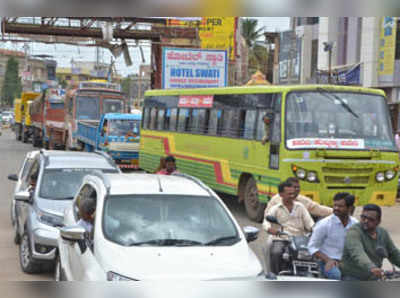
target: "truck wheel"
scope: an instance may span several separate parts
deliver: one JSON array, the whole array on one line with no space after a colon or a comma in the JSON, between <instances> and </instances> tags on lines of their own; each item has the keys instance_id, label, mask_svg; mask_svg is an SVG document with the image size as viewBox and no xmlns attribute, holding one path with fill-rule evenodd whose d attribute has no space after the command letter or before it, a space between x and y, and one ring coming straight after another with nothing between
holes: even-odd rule
<instances>
[{"instance_id":1,"label":"truck wheel","mask_svg":"<svg viewBox=\"0 0 400 298\"><path fill-rule=\"evenodd\" d=\"M250 219L257 222L261 222L263 218L266 205L266 204L260 202L258 196L258 191L256 182L253 177L250 177L247 181L245 188L244 197L244 203L247 215Z\"/></svg>"},{"instance_id":2,"label":"truck wheel","mask_svg":"<svg viewBox=\"0 0 400 298\"><path fill-rule=\"evenodd\" d=\"M17 125L16 128L16 140L21 141L22 137L21 138L22 133L21 131L22 129L20 125Z\"/></svg>"},{"instance_id":3,"label":"truck wheel","mask_svg":"<svg viewBox=\"0 0 400 298\"><path fill-rule=\"evenodd\" d=\"M23 143L27 143L28 141L28 133L26 132L25 125L23 125L22 128L22 139Z\"/></svg>"},{"instance_id":4,"label":"truck wheel","mask_svg":"<svg viewBox=\"0 0 400 298\"><path fill-rule=\"evenodd\" d=\"M32 135L32 143L33 147L39 147L38 133L36 128L35 130L34 128Z\"/></svg>"},{"instance_id":5,"label":"truck wheel","mask_svg":"<svg viewBox=\"0 0 400 298\"><path fill-rule=\"evenodd\" d=\"M23 272L31 274L34 273L38 273L42 270L41 269L40 263L37 262L33 259L32 254L30 243L30 239L28 233L25 231L22 237L21 242L19 246L19 255L20 265Z\"/></svg>"}]
</instances>

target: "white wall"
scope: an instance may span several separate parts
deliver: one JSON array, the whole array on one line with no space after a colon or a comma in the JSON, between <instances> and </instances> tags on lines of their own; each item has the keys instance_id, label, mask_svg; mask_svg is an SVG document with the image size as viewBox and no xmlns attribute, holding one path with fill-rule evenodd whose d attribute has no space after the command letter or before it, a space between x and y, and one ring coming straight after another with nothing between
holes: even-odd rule
<instances>
[{"instance_id":1,"label":"white wall","mask_svg":"<svg viewBox=\"0 0 400 298\"><path fill-rule=\"evenodd\" d=\"M362 64L361 73L361 77L364 87L374 87L378 86L378 53L380 30L380 17L363 17L362 23L361 46L361 60Z\"/></svg>"}]
</instances>

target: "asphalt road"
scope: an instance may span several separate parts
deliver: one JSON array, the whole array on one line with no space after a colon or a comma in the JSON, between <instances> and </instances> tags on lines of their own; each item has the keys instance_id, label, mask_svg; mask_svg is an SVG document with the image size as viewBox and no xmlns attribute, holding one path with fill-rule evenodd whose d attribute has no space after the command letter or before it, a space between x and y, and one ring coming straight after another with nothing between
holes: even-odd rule
<instances>
[{"instance_id":1,"label":"asphalt road","mask_svg":"<svg viewBox=\"0 0 400 298\"><path fill-rule=\"evenodd\" d=\"M13 242L13 232L10 219L10 210L11 200L14 189L14 182L7 180L8 174L13 174L18 172L24 157L27 152L33 149L32 145L16 141L14 135L11 130L3 130L3 134L0 137L0 172L1 170L0 181L1 200L0 209L0 281L25 281L48 280L52 280L52 273L37 275L24 274L20 269L18 257L18 248ZM255 223L249 220L246 216L244 206L238 203L236 197L228 196L222 196L224 201L236 218L242 227L249 225L257 227L260 229L259 239L249 244L264 266L264 262L262 248L266 242L266 233L262 231L261 224ZM388 229L395 243L400 247L400 231L399 222L400 206L398 203L396 206L383 208L383 219L382 226ZM355 215L358 219L361 209L357 208ZM384 263L386 268L390 268L388 264Z\"/></svg>"}]
</instances>

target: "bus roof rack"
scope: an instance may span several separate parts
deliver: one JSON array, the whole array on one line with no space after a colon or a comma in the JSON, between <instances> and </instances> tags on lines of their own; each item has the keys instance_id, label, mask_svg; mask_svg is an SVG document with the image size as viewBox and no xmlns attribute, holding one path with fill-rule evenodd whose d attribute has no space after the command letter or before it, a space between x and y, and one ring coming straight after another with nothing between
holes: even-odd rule
<instances>
[{"instance_id":1,"label":"bus roof rack","mask_svg":"<svg viewBox=\"0 0 400 298\"><path fill-rule=\"evenodd\" d=\"M207 191L210 195L210 196L214 196L214 195L208 186L207 186L199 179L195 177L184 173L181 173L177 172L179 173L174 173L171 175L175 176L182 177L192 181L199 185L200 187Z\"/></svg>"},{"instance_id":2,"label":"bus roof rack","mask_svg":"<svg viewBox=\"0 0 400 298\"><path fill-rule=\"evenodd\" d=\"M111 166L119 168L118 167L117 165L110 155L103 151L99 150L95 150L94 153L102 156L105 157Z\"/></svg>"}]
</instances>

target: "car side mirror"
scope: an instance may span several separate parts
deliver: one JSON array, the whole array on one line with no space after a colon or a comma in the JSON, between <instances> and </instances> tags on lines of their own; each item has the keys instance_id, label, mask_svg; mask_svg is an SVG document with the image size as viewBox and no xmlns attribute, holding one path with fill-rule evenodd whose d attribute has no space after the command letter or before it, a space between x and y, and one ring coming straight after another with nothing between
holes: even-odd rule
<instances>
[{"instance_id":1,"label":"car side mirror","mask_svg":"<svg viewBox=\"0 0 400 298\"><path fill-rule=\"evenodd\" d=\"M18 181L18 176L15 174L10 174L9 176L8 174L8 179L12 181Z\"/></svg>"},{"instance_id":2,"label":"car side mirror","mask_svg":"<svg viewBox=\"0 0 400 298\"><path fill-rule=\"evenodd\" d=\"M250 242L254 241L258 238L259 230L258 228L251 226L245 226L243 229L247 242Z\"/></svg>"},{"instance_id":3,"label":"car side mirror","mask_svg":"<svg viewBox=\"0 0 400 298\"><path fill-rule=\"evenodd\" d=\"M29 203L31 202L31 196L29 192L30 191L21 191L17 193L16 192L14 199L15 197L15 201L17 201Z\"/></svg>"},{"instance_id":4,"label":"car side mirror","mask_svg":"<svg viewBox=\"0 0 400 298\"><path fill-rule=\"evenodd\" d=\"M65 240L70 241L76 242L77 241L84 240L86 231L84 228L78 225L76 226L72 226L60 228L60 234L61 238Z\"/></svg>"}]
</instances>

